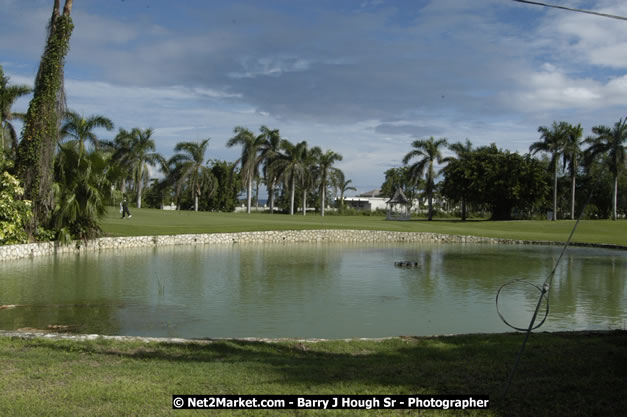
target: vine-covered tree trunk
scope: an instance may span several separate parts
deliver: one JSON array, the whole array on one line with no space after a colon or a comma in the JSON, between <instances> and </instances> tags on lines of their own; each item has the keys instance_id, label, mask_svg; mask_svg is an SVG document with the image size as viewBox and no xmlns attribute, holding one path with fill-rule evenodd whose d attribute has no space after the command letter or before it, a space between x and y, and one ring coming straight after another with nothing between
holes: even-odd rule
<instances>
[{"instance_id":1,"label":"vine-covered tree trunk","mask_svg":"<svg viewBox=\"0 0 627 417\"><path fill-rule=\"evenodd\" d=\"M54 203L54 196L52 190L54 152L58 141L60 125L65 105L63 89L63 69L73 25L70 15L73 1L66 0L62 16L60 12L60 0L55 0L49 26L48 37L35 82L34 95L31 101L25 118L21 141L17 149L16 172L24 185L25 194L24 198L33 201L33 219L28 232L32 235L38 225L47 222Z\"/></svg>"}]
</instances>

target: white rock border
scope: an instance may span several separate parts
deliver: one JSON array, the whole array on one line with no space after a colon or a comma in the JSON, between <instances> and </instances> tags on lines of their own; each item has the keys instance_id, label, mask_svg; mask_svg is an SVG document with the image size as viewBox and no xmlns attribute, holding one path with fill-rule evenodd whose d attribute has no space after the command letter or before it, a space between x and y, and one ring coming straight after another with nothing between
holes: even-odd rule
<instances>
[{"instance_id":1,"label":"white rock border","mask_svg":"<svg viewBox=\"0 0 627 417\"><path fill-rule=\"evenodd\" d=\"M112 249L167 246L178 245L217 245L259 243L334 242L340 243L349 242L375 243L380 242L392 243L397 242L466 243L563 245L563 242L535 241L445 234L422 232L401 232L370 230L328 229L309 230L265 231L249 232L143 236L123 237L107 237L84 241L75 241L67 245L62 245L55 242L34 243L28 244L0 246L0 261L66 253L80 253L88 251L96 251ZM585 243L575 242L570 245L627 250L627 246L608 244Z\"/></svg>"}]
</instances>

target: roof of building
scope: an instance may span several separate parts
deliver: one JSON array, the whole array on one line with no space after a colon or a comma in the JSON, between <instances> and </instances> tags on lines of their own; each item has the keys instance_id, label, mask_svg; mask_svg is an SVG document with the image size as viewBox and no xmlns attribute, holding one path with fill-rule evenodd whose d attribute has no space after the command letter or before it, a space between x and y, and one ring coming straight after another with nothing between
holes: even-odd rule
<instances>
[{"instance_id":1,"label":"roof of building","mask_svg":"<svg viewBox=\"0 0 627 417\"><path fill-rule=\"evenodd\" d=\"M386 202L386 204L399 204L410 205L411 203L404 194L402 190L398 187L394 195L391 199Z\"/></svg>"},{"instance_id":2,"label":"roof of building","mask_svg":"<svg viewBox=\"0 0 627 417\"><path fill-rule=\"evenodd\" d=\"M358 195L357 197L385 197L381 194L381 190L379 189L374 189Z\"/></svg>"}]
</instances>

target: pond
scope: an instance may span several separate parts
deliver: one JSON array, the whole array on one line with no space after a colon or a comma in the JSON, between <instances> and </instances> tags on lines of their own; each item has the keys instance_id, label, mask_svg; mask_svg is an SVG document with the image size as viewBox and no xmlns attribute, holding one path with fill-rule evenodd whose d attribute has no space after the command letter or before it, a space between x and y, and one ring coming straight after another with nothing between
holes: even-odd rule
<instances>
[{"instance_id":1,"label":"pond","mask_svg":"<svg viewBox=\"0 0 627 417\"><path fill-rule=\"evenodd\" d=\"M0 309L0 330L65 328L73 332L164 337L212 338L221 337L284 337L331 338L376 337L509 331L496 314L495 297L499 286L512 279L522 278L541 285L562 249L555 246L463 244L326 244L256 244L225 246L179 246L95 252L7 261L0 264L0 305L17 305L12 308ZM557 271L550 293L551 312L542 330L616 329L626 327L627 251L573 247L568 250ZM515 285L506 288L499 303L503 313L511 323L526 328L539 293L530 286ZM395 268L394 261L409 261L417 263L413 268Z\"/></svg>"}]
</instances>

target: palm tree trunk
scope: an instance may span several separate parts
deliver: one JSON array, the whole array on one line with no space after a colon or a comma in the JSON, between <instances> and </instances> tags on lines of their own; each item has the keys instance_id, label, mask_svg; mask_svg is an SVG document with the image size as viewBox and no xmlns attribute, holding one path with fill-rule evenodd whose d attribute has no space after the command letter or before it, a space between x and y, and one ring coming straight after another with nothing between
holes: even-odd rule
<instances>
[{"instance_id":1,"label":"palm tree trunk","mask_svg":"<svg viewBox=\"0 0 627 417\"><path fill-rule=\"evenodd\" d=\"M194 193L194 204L195 212L199 211L198 210L198 194Z\"/></svg>"},{"instance_id":2,"label":"palm tree trunk","mask_svg":"<svg viewBox=\"0 0 627 417\"><path fill-rule=\"evenodd\" d=\"M303 191L303 215L306 215L307 201L307 192L306 187Z\"/></svg>"},{"instance_id":3,"label":"palm tree trunk","mask_svg":"<svg viewBox=\"0 0 627 417\"><path fill-rule=\"evenodd\" d=\"M295 195L294 197L295 191L295 180L293 175L292 174L291 183L291 187L290 196L291 194L290 201L290 215L294 215L294 203Z\"/></svg>"},{"instance_id":4,"label":"palm tree trunk","mask_svg":"<svg viewBox=\"0 0 627 417\"><path fill-rule=\"evenodd\" d=\"M80 167L80 162L81 162L84 150L84 146L82 138L79 138L79 157L77 163L77 167Z\"/></svg>"},{"instance_id":5,"label":"palm tree trunk","mask_svg":"<svg viewBox=\"0 0 627 417\"><path fill-rule=\"evenodd\" d=\"M617 201L618 181L618 176L615 176L614 181L613 200L613 215L612 219L615 220L617 219Z\"/></svg>"},{"instance_id":6,"label":"palm tree trunk","mask_svg":"<svg viewBox=\"0 0 627 417\"><path fill-rule=\"evenodd\" d=\"M323 186L322 188L321 197L321 216L324 216L325 204L325 197L326 199L325 192L325 188L327 188Z\"/></svg>"},{"instance_id":7,"label":"palm tree trunk","mask_svg":"<svg viewBox=\"0 0 627 417\"><path fill-rule=\"evenodd\" d=\"M432 206L432 194L433 193L429 192L428 197L428 221L432 221L432 211L433 213Z\"/></svg>"},{"instance_id":8,"label":"palm tree trunk","mask_svg":"<svg viewBox=\"0 0 627 417\"><path fill-rule=\"evenodd\" d=\"M466 219L466 199L464 198L462 198L462 203L461 201L462 209L462 221L465 221Z\"/></svg>"},{"instance_id":9,"label":"palm tree trunk","mask_svg":"<svg viewBox=\"0 0 627 417\"><path fill-rule=\"evenodd\" d=\"M252 179L249 178L248 182L247 193L247 213L250 214L251 212L251 207L252 187Z\"/></svg>"},{"instance_id":10,"label":"palm tree trunk","mask_svg":"<svg viewBox=\"0 0 627 417\"><path fill-rule=\"evenodd\" d=\"M557 186L558 166L558 162L556 157L555 164L554 183L554 187L553 212L552 221L555 221L557 218Z\"/></svg>"},{"instance_id":11,"label":"palm tree trunk","mask_svg":"<svg viewBox=\"0 0 627 417\"><path fill-rule=\"evenodd\" d=\"M572 176L572 182L571 201L571 220L575 220L575 203L576 183L576 176L574 173Z\"/></svg>"},{"instance_id":12,"label":"palm tree trunk","mask_svg":"<svg viewBox=\"0 0 627 417\"><path fill-rule=\"evenodd\" d=\"M270 179L268 186L268 194L269 200L270 214L273 214L274 210L274 192L273 187L274 189L274 181Z\"/></svg>"},{"instance_id":13,"label":"palm tree trunk","mask_svg":"<svg viewBox=\"0 0 627 417\"><path fill-rule=\"evenodd\" d=\"M137 181L138 185L137 186L137 209L141 208L141 199L143 183L142 179L143 175L143 167L141 164L140 166Z\"/></svg>"},{"instance_id":14,"label":"palm tree trunk","mask_svg":"<svg viewBox=\"0 0 627 417\"><path fill-rule=\"evenodd\" d=\"M259 207L259 180L256 180L256 188L255 195L256 211L258 211Z\"/></svg>"}]
</instances>

